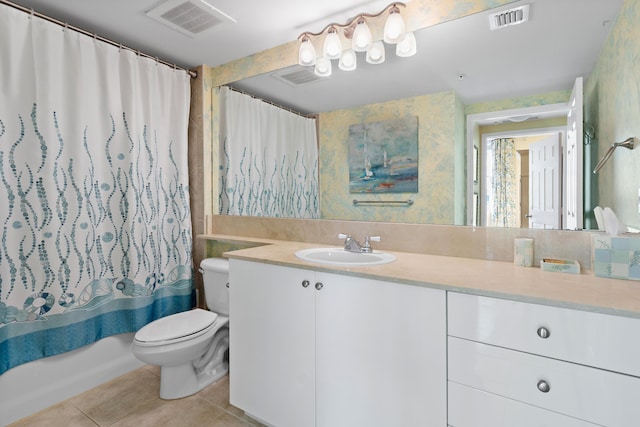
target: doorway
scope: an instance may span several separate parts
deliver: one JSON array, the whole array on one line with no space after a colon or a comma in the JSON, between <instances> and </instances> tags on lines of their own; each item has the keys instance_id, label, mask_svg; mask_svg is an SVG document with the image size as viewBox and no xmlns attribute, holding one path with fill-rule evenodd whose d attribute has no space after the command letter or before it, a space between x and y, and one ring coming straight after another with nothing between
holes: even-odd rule
<instances>
[{"instance_id":1,"label":"doorway","mask_svg":"<svg viewBox=\"0 0 640 427\"><path fill-rule=\"evenodd\" d=\"M553 197L562 194L562 180L561 161L552 169L545 165L543 175L539 173L540 166L537 161L541 156L535 150L530 157L530 150L546 149L547 141L556 142L555 154L560 156L560 143L563 139L564 127L553 126L546 128L516 130L504 132L481 134L481 156L479 178L480 203L476 225L497 227L540 228L560 228L561 209L560 200ZM540 217L541 210L548 219L544 225L534 221L532 211L537 211L536 219Z\"/></svg>"}]
</instances>

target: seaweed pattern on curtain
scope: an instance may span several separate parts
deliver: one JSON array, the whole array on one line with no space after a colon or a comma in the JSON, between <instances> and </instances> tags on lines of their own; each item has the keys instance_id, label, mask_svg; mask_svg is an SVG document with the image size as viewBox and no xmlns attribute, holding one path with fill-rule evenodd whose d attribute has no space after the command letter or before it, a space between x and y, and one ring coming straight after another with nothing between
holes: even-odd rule
<instances>
[{"instance_id":1,"label":"seaweed pattern on curtain","mask_svg":"<svg viewBox=\"0 0 640 427\"><path fill-rule=\"evenodd\" d=\"M518 208L517 203L518 187L517 164L516 165L517 156L515 146L515 140L511 138L499 138L491 141L490 149L493 153L488 156L493 159L492 164L493 172L492 179L489 183L490 199L493 202L488 205L488 226L511 227L518 227Z\"/></svg>"},{"instance_id":2,"label":"seaweed pattern on curtain","mask_svg":"<svg viewBox=\"0 0 640 427\"><path fill-rule=\"evenodd\" d=\"M289 158L285 154L278 160L273 160L272 164L267 164L265 152L268 148L256 152L252 149L244 147L241 158L236 160L239 164L240 173L231 175L228 166L231 162L227 145L228 139L224 137L223 146L223 166L221 166L221 189L219 195L220 214L228 215L277 217L290 218L318 218L319 207L318 202L317 161L313 163L313 168L309 170L308 161L298 149Z\"/></svg>"},{"instance_id":3,"label":"seaweed pattern on curtain","mask_svg":"<svg viewBox=\"0 0 640 427\"><path fill-rule=\"evenodd\" d=\"M159 136L145 125L140 134L133 134L129 128L126 112L120 118L104 113L111 126L111 132L102 135L102 141L88 139L89 130L86 126L83 135L64 135L61 119L55 111L42 115L34 103L30 116L0 117L0 199L7 201L1 210L0 277L0 374L13 366L43 357L65 352L113 334L135 331L153 319L190 308L192 304L191 232L188 187L175 159L173 142L158 143ZM44 120L51 120L55 128L56 140L47 139L40 131ZM67 137L81 142L81 151L66 144ZM11 125L17 137L10 142L7 130ZM168 147L168 153L163 151L158 147Z\"/></svg>"}]
</instances>

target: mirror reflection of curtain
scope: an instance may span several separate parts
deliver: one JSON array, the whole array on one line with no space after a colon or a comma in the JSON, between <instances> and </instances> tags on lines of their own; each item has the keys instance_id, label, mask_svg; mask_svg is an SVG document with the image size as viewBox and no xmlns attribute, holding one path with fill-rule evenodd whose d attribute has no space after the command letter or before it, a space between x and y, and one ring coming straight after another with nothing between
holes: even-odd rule
<instances>
[{"instance_id":1,"label":"mirror reflection of curtain","mask_svg":"<svg viewBox=\"0 0 640 427\"><path fill-rule=\"evenodd\" d=\"M220 214L296 218L319 218L318 179L318 152L315 119L304 117L223 86L221 90L221 129L220 136L222 151L220 166L221 176L219 197Z\"/></svg>"},{"instance_id":2,"label":"mirror reflection of curtain","mask_svg":"<svg viewBox=\"0 0 640 427\"><path fill-rule=\"evenodd\" d=\"M489 141L487 156L488 161L487 204L487 226L508 227L518 227L518 197L519 191L517 156L514 138L499 138Z\"/></svg>"}]
</instances>

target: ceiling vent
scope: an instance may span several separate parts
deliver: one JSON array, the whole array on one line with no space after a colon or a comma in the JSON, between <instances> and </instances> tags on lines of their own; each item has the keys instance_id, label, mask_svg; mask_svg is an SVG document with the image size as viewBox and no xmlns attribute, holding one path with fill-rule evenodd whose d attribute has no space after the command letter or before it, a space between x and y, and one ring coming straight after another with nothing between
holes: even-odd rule
<instances>
[{"instance_id":1,"label":"ceiling vent","mask_svg":"<svg viewBox=\"0 0 640 427\"><path fill-rule=\"evenodd\" d=\"M522 6L491 14L489 16L490 29L494 30L523 23L529 21L529 6L531 5L527 4Z\"/></svg>"},{"instance_id":2,"label":"ceiling vent","mask_svg":"<svg viewBox=\"0 0 640 427\"><path fill-rule=\"evenodd\" d=\"M327 79L326 77L321 77L315 74L312 67L305 67L297 65L272 74L273 77L294 87L297 87Z\"/></svg>"},{"instance_id":3,"label":"ceiling vent","mask_svg":"<svg viewBox=\"0 0 640 427\"><path fill-rule=\"evenodd\" d=\"M206 31L217 29L236 23L234 19L203 0L168 0L145 12L146 15L155 20L162 23L179 32L190 37L194 38Z\"/></svg>"}]
</instances>

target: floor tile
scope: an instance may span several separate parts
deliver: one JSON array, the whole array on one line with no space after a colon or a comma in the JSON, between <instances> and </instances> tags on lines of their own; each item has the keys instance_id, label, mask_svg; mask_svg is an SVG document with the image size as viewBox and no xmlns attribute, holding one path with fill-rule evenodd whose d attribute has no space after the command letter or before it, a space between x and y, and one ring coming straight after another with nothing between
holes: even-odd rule
<instances>
[{"instance_id":1,"label":"floor tile","mask_svg":"<svg viewBox=\"0 0 640 427\"><path fill-rule=\"evenodd\" d=\"M152 401L158 399L159 394L160 378L145 368L138 369L78 395L68 400L74 405L101 426L107 426L116 422Z\"/></svg>"},{"instance_id":2,"label":"floor tile","mask_svg":"<svg viewBox=\"0 0 640 427\"><path fill-rule=\"evenodd\" d=\"M8 427L67 427L71 426L76 427L97 427L94 422L68 401L65 401L10 424Z\"/></svg>"}]
</instances>

